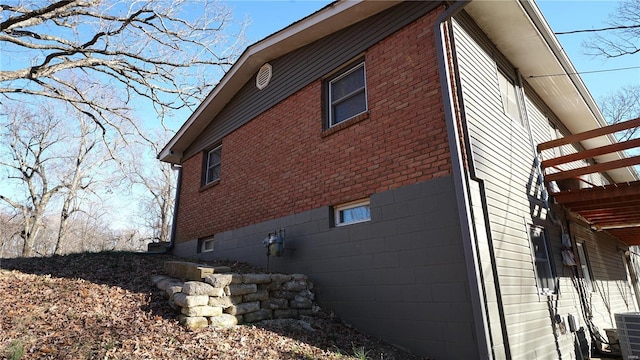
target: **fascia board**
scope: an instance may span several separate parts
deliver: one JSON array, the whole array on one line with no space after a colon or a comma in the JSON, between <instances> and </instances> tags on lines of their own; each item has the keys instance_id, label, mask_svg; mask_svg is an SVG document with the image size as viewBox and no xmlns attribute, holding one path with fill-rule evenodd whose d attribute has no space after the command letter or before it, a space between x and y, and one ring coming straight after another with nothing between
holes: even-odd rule
<instances>
[{"instance_id":1,"label":"fascia board","mask_svg":"<svg viewBox=\"0 0 640 360\"><path fill-rule=\"evenodd\" d=\"M375 1L351 0L332 3L323 9L248 47L221 80L159 153L158 158L162 161L174 163L180 163L182 159L182 153L189 145L206 127L241 88L256 72L263 64L285 54L378 13L395 5L401 1Z\"/></svg>"}]
</instances>

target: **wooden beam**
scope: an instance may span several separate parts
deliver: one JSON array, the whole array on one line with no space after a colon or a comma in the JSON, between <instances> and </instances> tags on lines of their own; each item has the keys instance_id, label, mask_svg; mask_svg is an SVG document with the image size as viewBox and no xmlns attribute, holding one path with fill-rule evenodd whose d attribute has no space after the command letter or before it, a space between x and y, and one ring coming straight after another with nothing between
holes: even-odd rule
<instances>
[{"instance_id":1,"label":"wooden beam","mask_svg":"<svg viewBox=\"0 0 640 360\"><path fill-rule=\"evenodd\" d=\"M594 210L611 211L619 207L630 206L634 206L640 201L640 197L635 197L630 200L618 198L608 201L581 201L570 203L562 204L573 211L581 213L581 212L586 211Z\"/></svg>"},{"instance_id":2,"label":"wooden beam","mask_svg":"<svg viewBox=\"0 0 640 360\"><path fill-rule=\"evenodd\" d=\"M594 225L599 226L604 229L621 228L632 227L636 227L638 226L638 222L625 221L609 221L611 222L603 221L605 222L600 222L594 223Z\"/></svg>"},{"instance_id":3,"label":"wooden beam","mask_svg":"<svg viewBox=\"0 0 640 360\"><path fill-rule=\"evenodd\" d=\"M583 216L588 220L593 223L614 222L620 222L620 223L624 222L634 224L640 224L640 214L636 213L637 214L631 214L624 216L609 215L595 216L589 216L591 217Z\"/></svg>"},{"instance_id":4,"label":"wooden beam","mask_svg":"<svg viewBox=\"0 0 640 360\"><path fill-rule=\"evenodd\" d=\"M627 150L636 147L640 147L640 138L624 141L605 146L581 151L574 153L542 161L542 167L545 168L556 166L570 162L584 160L610 153Z\"/></svg>"},{"instance_id":5,"label":"wooden beam","mask_svg":"<svg viewBox=\"0 0 640 360\"><path fill-rule=\"evenodd\" d=\"M540 143L537 147L538 152L548 149L564 145L576 143L588 139L600 136L608 135L616 132L626 130L637 127L640 127L640 117L635 119L618 123L584 132L571 135L558 139L542 143Z\"/></svg>"},{"instance_id":6,"label":"wooden beam","mask_svg":"<svg viewBox=\"0 0 640 360\"><path fill-rule=\"evenodd\" d=\"M580 215L588 219L595 218L601 219L610 218L629 218L633 217L637 218L640 223L640 208L636 207L635 209L616 208L608 209L597 209L581 211L578 212Z\"/></svg>"},{"instance_id":7,"label":"wooden beam","mask_svg":"<svg viewBox=\"0 0 640 360\"><path fill-rule=\"evenodd\" d=\"M640 156L635 156L633 157L625 158L608 162L595 164L579 168L549 174L544 176L547 182L561 180L565 179L576 178L583 175L600 172L604 172L610 170L632 166L640 164Z\"/></svg>"},{"instance_id":8,"label":"wooden beam","mask_svg":"<svg viewBox=\"0 0 640 360\"><path fill-rule=\"evenodd\" d=\"M605 185L600 187L577 190L556 192L551 194L556 200L559 203L563 204L576 201L597 200L608 200L615 197L626 197L640 195L640 181L630 183L614 184Z\"/></svg>"},{"instance_id":9,"label":"wooden beam","mask_svg":"<svg viewBox=\"0 0 640 360\"><path fill-rule=\"evenodd\" d=\"M640 226L635 227L622 228L608 229L604 230L608 232L612 235L623 241L630 246L636 245L640 245Z\"/></svg>"}]
</instances>

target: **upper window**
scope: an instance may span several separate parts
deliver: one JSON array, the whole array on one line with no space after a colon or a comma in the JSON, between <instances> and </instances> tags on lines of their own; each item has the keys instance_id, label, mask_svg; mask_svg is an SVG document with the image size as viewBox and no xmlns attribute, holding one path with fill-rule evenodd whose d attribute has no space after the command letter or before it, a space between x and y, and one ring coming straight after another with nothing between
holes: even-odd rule
<instances>
[{"instance_id":1,"label":"upper window","mask_svg":"<svg viewBox=\"0 0 640 360\"><path fill-rule=\"evenodd\" d=\"M342 122L367 111L366 87L365 66L363 62L343 72L328 81L328 100L329 128Z\"/></svg>"},{"instance_id":2,"label":"upper window","mask_svg":"<svg viewBox=\"0 0 640 360\"><path fill-rule=\"evenodd\" d=\"M541 295L550 295L556 293L555 278L549 250L549 244L546 237L544 228L537 226L530 226L529 231L533 256L534 256L535 266L535 270L539 292Z\"/></svg>"},{"instance_id":3,"label":"upper window","mask_svg":"<svg viewBox=\"0 0 640 360\"><path fill-rule=\"evenodd\" d=\"M221 160L222 146L218 146L207 153L207 157L206 161L204 183L205 185L220 179L220 175L221 169Z\"/></svg>"},{"instance_id":4,"label":"upper window","mask_svg":"<svg viewBox=\"0 0 640 360\"><path fill-rule=\"evenodd\" d=\"M518 102L518 95L517 88L514 81L508 77L502 72L498 70L498 78L501 95L502 104L504 113L514 120L522 124L522 118L519 107Z\"/></svg>"},{"instance_id":5,"label":"upper window","mask_svg":"<svg viewBox=\"0 0 640 360\"><path fill-rule=\"evenodd\" d=\"M369 199L365 199L340 205L334 208L334 212L335 225L339 226L363 222L370 221L371 217L370 208L370 203Z\"/></svg>"}]
</instances>

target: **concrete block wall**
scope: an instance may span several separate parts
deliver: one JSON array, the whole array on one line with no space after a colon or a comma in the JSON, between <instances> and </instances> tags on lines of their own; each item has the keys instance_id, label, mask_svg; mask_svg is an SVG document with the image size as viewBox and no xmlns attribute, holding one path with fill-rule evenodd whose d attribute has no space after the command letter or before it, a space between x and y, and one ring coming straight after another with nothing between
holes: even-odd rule
<instances>
[{"instance_id":1,"label":"concrete block wall","mask_svg":"<svg viewBox=\"0 0 640 360\"><path fill-rule=\"evenodd\" d=\"M332 226L330 214L333 208L326 206L215 234L213 251L197 255L204 260L232 259L266 267L273 272L306 274L313 283L317 302L323 309L335 312L339 317L359 329L424 356L447 359L477 358L473 320L452 176L431 180L373 194L370 198L371 221L345 226ZM262 242L268 233L281 228L285 229L285 256L267 258ZM176 244L175 255L192 256L197 252L197 239L189 242Z\"/></svg>"}]
</instances>

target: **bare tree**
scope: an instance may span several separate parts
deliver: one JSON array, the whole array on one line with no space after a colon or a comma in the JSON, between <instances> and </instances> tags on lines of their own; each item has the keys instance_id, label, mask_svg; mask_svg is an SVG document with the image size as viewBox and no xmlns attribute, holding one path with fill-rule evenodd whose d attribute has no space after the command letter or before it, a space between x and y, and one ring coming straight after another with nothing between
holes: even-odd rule
<instances>
[{"instance_id":1,"label":"bare tree","mask_svg":"<svg viewBox=\"0 0 640 360\"><path fill-rule=\"evenodd\" d=\"M22 199L17 195L0 194L0 199L22 215L22 223L21 236L24 241L22 255L26 257L31 256L35 241L43 226L43 221L47 207L52 198L63 188L62 184L50 184L49 170L56 167L59 159L51 149L64 140L56 132L56 128L60 126L60 122L51 115L45 112L38 114L29 112L24 109L14 109L12 113L7 114L8 123L0 124L2 133L2 144L6 144L9 156L0 157L0 165L6 169L8 180L15 179L22 187Z\"/></svg>"},{"instance_id":2,"label":"bare tree","mask_svg":"<svg viewBox=\"0 0 640 360\"><path fill-rule=\"evenodd\" d=\"M124 118L136 124L130 110L143 104L153 106L162 120L169 111L197 105L214 84L208 79L217 78L215 70L225 71L232 62L241 44L242 35L225 36L231 18L229 10L216 1L162 0L60 0L43 2L24 0L1 6L0 41L4 55L19 60L0 70L0 93L4 95L6 101L19 101L25 96L51 99L69 104L80 113L90 117L105 132L111 128L119 132L118 126L113 123L114 118ZM106 87L118 89L119 103L104 102L98 90Z\"/></svg>"},{"instance_id":3,"label":"bare tree","mask_svg":"<svg viewBox=\"0 0 640 360\"><path fill-rule=\"evenodd\" d=\"M141 201L142 209L145 214L146 225L152 232L153 239L162 242L168 242L170 239L170 234L174 201L174 196L176 180L176 172L172 169L170 164L164 163L160 163L155 171L158 177L147 177L139 173L134 174L138 177L139 184L143 185L148 193L147 197Z\"/></svg>"},{"instance_id":4,"label":"bare tree","mask_svg":"<svg viewBox=\"0 0 640 360\"><path fill-rule=\"evenodd\" d=\"M640 118L640 86L636 85L627 85L613 92L599 100L599 106L608 123L612 124L634 119ZM633 128L615 134L619 141L625 141L640 137L640 128ZM633 148L626 151L628 155L640 155L640 148ZM640 166L634 166L636 173L640 175Z\"/></svg>"},{"instance_id":5,"label":"bare tree","mask_svg":"<svg viewBox=\"0 0 640 360\"><path fill-rule=\"evenodd\" d=\"M640 85L627 85L600 99L599 103L602 113L610 124L622 122L640 117ZM638 136L640 133L640 129L634 128L617 135L620 141L625 141Z\"/></svg>"},{"instance_id":6,"label":"bare tree","mask_svg":"<svg viewBox=\"0 0 640 360\"><path fill-rule=\"evenodd\" d=\"M243 23L232 28L230 11L216 0L144 0L54 0L42 1L14 0L0 6L0 45L3 55L3 66L0 70L0 106L16 110L26 104L30 106L47 101L50 109L73 109L74 113L66 115L79 125L70 132L54 132L63 125L52 116L46 119L39 113L21 114L29 122L6 121L10 126L0 130L11 146L11 156L7 157L0 153L0 171L4 171L28 191L21 199L14 193L0 192L1 201L20 213L23 221L24 255L29 257L39 232L43 229L43 217L53 197L57 196L56 209L60 209L55 253L60 253L68 249L89 247L82 238L80 245L65 241L70 233L86 235L72 220L76 214L78 223L86 223L85 230L93 226L106 226L100 234L109 233L109 222L92 213L82 213L93 206L87 199L98 195L88 195L93 183L106 180L95 174L96 157L88 158L91 153L103 154L95 149L100 144L123 170L132 168L124 160L123 149L134 143L152 143L140 121L140 114L153 121L159 120L165 130L165 119L178 111L191 111L210 90L217 80L229 67L243 46ZM154 236L164 240L168 237L174 180L170 169L147 170L148 164L141 163L135 180L148 190L148 214L156 217L154 227L159 231ZM55 160L50 149L61 142L63 135L73 154L63 154L64 161ZM52 162L58 175L56 184L50 175ZM94 129L100 136L101 144L96 143ZM37 118L35 126L27 125Z\"/></svg>"},{"instance_id":7,"label":"bare tree","mask_svg":"<svg viewBox=\"0 0 640 360\"><path fill-rule=\"evenodd\" d=\"M9 256L16 256L19 254L18 250L20 247L19 240L22 227L18 218L17 214L5 213L0 207L0 259Z\"/></svg>"},{"instance_id":8,"label":"bare tree","mask_svg":"<svg viewBox=\"0 0 640 360\"><path fill-rule=\"evenodd\" d=\"M104 243L102 250L112 251L116 250L123 251L139 251L144 250L144 246L147 241L141 236L139 232L130 230L126 230L122 231L114 231L110 233L109 241Z\"/></svg>"},{"instance_id":9,"label":"bare tree","mask_svg":"<svg viewBox=\"0 0 640 360\"><path fill-rule=\"evenodd\" d=\"M610 16L609 27L602 29L595 29L590 31L597 32L590 40L584 43L587 54L611 58L635 54L640 52L640 0L627 0L619 3L616 12Z\"/></svg>"},{"instance_id":10,"label":"bare tree","mask_svg":"<svg viewBox=\"0 0 640 360\"><path fill-rule=\"evenodd\" d=\"M78 121L79 131L72 142L71 146L76 148L74 152L70 152L66 159L65 164L68 164L68 169L64 173L62 180L64 186L61 191L62 203L58 228L54 251L55 254L61 254L63 251L69 226L69 222L72 215L77 212L83 211L81 197L81 192L91 192L98 181L99 173L96 168L109 160L108 156L99 150L98 145L100 138L98 134L98 127L89 120L81 117Z\"/></svg>"},{"instance_id":11,"label":"bare tree","mask_svg":"<svg viewBox=\"0 0 640 360\"><path fill-rule=\"evenodd\" d=\"M6 172L7 180L0 192L0 200L20 216L23 226L21 234L24 240L23 256L29 256L37 248L36 254L47 255L53 253L60 254L63 248L71 216L75 213L90 208L90 202L101 201L95 196L91 197L98 185L107 186L110 178L103 174L113 172L114 167L108 168L110 156L104 148L97 145L103 138L98 126L87 118L72 119L65 113L65 109L54 109L46 103L34 108L25 105L19 108L9 108L7 115L0 122L2 141L0 145L0 169Z\"/></svg>"},{"instance_id":12,"label":"bare tree","mask_svg":"<svg viewBox=\"0 0 640 360\"><path fill-rule=\"evenodd\" d=\"M109 213L113 210L108 208L105 204L98 201L83 201L83 206L82 211L75 212L74 216L70 217L66 232L67 238L73 238L75 241L67 241L60 252L65 253L95 251L103 250L110 243L112 230L109 218Z\"/></svg>"},{"instance_id":13,"label":"bare tree","mask_svg":"<svg viewBox=\"0 0 640 360\"><path fill-rule=\"evenodd\" d=\"M176 180L176 172L169 164L156 161L155 157L165 143L173 133L159 129L147 138L140 139L129 147L129 159L127 163L130 167L127 172L130 180L138 190L140 218L150 237L155 241L168 242L170 237Z\"/></svg>"}]
</instances>

